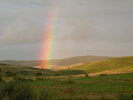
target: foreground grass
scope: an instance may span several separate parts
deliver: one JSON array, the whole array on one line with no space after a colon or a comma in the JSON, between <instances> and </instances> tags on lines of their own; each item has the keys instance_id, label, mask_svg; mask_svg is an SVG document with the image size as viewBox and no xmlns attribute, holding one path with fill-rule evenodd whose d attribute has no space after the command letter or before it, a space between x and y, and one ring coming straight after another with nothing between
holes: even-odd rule
<instances>
[{"instance_id":1,"label":"foreground grass","mask_svg":"<svg viewBox=\"0 0 133 100\"><path fill-rule=\"evenodd\" d=\"M47 95L49 99L46 100L118 100L118 96L121 94L132 94L133 92L133 73L128 73L130 74L111 75L102 76L92 77L87 77L71 78L71 82L70 80L69 82L67 78L57 78L40 80L24 82L24 83L29 85L32 86L37 93L36 94L39 92L37 91L41 92L43 89ZM38 93L40 94L42 93Z\"/></svg>"},{"instance_id":2,"label":"foreground grass","mask_svg":"<svg viewBox=\"0 0 133 100\"><path fill-rule=\"evenodd\" d=\"M23 76L24 79L26 79L26 80L22 80L17 83L18 84L23 84L32 88L34 93L33 94L33 99L31 100L133 100L131 99L119 99L120 97L118 96L123 95L128 95L133 94L133 73L129 73L129 74L108 75L102 75L95 77L71 77L68 81L68 77L52 77L50 78L42 76L39 78L35 79L35 77L31 79L31 77L27 76ZM2 99L5 100L10 100L7 95L6 99ZM22 91L20 87L18 91ZM122 98L124 97L122 96L121 96ZM23 90L23 85L22 88ZM3 84L2 82L1 84Z\"/></svg>"}]
</instances>

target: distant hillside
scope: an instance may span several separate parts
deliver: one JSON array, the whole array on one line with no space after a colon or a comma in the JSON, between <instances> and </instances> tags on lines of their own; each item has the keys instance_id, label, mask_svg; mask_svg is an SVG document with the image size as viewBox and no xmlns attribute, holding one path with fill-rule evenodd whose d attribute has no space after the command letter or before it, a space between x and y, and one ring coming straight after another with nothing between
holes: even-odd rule
<instances>
[{"instance_id":1,"label":"distant hillside","mask_svg":"<svg viewBox=\"0 0 133 100\"><path fill-rule=\"evenodd\" d=\"M25 71L23 70L27 71L25 70L30 71L35 71L40 70L40 69L29 67L20 65L16 65L6 64L0 63L0 69L4 71L10 70L11 71L23 71L21 70Z\"/></svg>"},{"instance_id":2,"label":"distant hillside","mask_svg":"<svg viewBox=\"0 0 133 100\"><path fill-rule=\"evenodd\" d=\"M36 60L24 60L26 61L22 60L1 60L0 63L7 64L19 65L28 66L34 66L38 65L38 61Z\"/></svg>"},{"instance_id":3,"label":"distant hillside","mask_svg":"<svg viewBox=\"0 0 133 100\"><path fill-rule=\"evenodd\" d=\"M78 57L73 57L59 60L55 60L54 63L55 65L66 66L77 64L81 63L92 62L101 60L110 59L113 57L106 57L100 56L102 57L98 56L76 56Z\"/></svg>"},{"instance_id":4,"label":"distant hillside","mask_svg":"<svg viewBox=\"0 0 133 100\"><path fill-rule=\"evenodd\" d=\"M108 74L113 73L111 74L120 73L133 72L133 56L129 57L114 58L102 61L98 61L89 63L87 63L77 66L73 67L72 69L78 70L82 70L87 72L90 73L98 73L96 74L100 73L98 74L103 73L110 73Z\"/></svg>"},{"instance_id":5,"label":"distant hillside","mask_svg":"<svg viewBox=\"0 0 133 100\"><path fill-rule=\"evenodd\" d=\"M22 74L33 74L43 71L45 71L45 73L48 73L52 71L46 69L42 69L44 70L35 68L19 65L13 65L0 63L0 70L4 71L2 72L7 72L8 71L17 73Z\"/></svg>"},{"instance_id":6,"label":"distant hillside","mask_svg":"<svg viewBox=\"0 0 133 100\"><path fill-rule=\"evenodd\" d=\"M112 57L97 56L78 56L76 57L67 58L63 59L51 60L53 62L52 65L63 66L75 65L76 64L90 62L99 61L100 60L111 59ZM0 61L0 63L9 64L21 65L28 66L38 66L39 65L39 61L35 60L30 60L24 61L20 60L22 61L18 60L2 60L4 61Z\"/></svg>"}]
</instances>

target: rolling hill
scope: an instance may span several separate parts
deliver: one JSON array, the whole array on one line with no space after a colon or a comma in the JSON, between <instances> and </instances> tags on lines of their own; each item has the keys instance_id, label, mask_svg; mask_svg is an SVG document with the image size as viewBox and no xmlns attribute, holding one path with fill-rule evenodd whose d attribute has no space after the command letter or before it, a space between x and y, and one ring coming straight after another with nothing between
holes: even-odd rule
<instances>
[{"instance_id":1,"label":"rolling hill","mask_svg":"<svg viewBox=\"0 0 133 100\"><path fill-rule=\"evenodd\" d=\"M0 73L3 72L9 72L7 71L11 72L23 75L36 75L36 73L42 73L43 71L43 75L48 76L52 75L55 76L64 76L70 74L70 75L74 75L85 74L85 71L77 70L66 70L54 71L46 69L41 69L29 67L28 66L16 65L4 64L0 63Z\"/></svg>"},{"instance_id":2,"label":"rolling hill","mask_svg":"<svg viewBox=\"0 0 133 100\"><path fill-rule=\"evenodd\" d=\"M50 70L44 69L43 70L41 69L34 68L26 66L19 65L15 65L7 64L0 63L0 70L2 70L2 72L7 72L8 71L17 73L22 74L34 74L39 72L44 71L47 73L51 71Z\"/></svg>"},{"instance_id":3,"label":"rolling hill","mask_svg":"<svg viewBox=\"0 0 133 100\"><path fill-rule=\"evenodd\" d=\"M61 66L68 66L82 63L91 62L102 60L109 59L113 58L111 57L97 56L78 56L76 57L72 57L63 59L51 60L53 62L52 65ZM21 65L26 66L38 66L39 65L39 61L37 60L4 60L0 61L0 63L7 64Z\"/></svg>"},{"instance_id":4,"label":"rolling hill","mask_svg":"<svg viewBox=\"0 0 133 100\"><path fill-rule=\"evenodd\" d=\"M82 63L91 62L103 60L107 59L111 59L112 57L98 56L76 56L78 57L64 58L66 59L55 60L53 61L55 65L66 66L68 66Z\"/></svg>"},{"instance_id":5,"label":"rolling hill","mask_svg":"<svg viewBox=\"0 0 133 100\"><path fill-rule=\"evenodd\" d=\"M111 74L124 73L133 72L133 56L129 57L126 57L114 58L102 61L99 61L87 63L77 66L75 66L71 69L80 70L81 70L85 71L90 74L92 73L96 75L97 74L104 74L102 73L107 74Z\"/></svg>"},{"instance_id":6,"label":"rolling hill","mask_svg":"<svg viewBox=\"0 0 133 100\"><path fill-rule=\"evenodd\" d=\"M93 59L89 60L88 62L87 61L86 59L88 59L91 57L88 58L87 55L85 60L84 61L87 62L87 63L82 64L80 65L70 66L71 69L70 69L72 73L82 74L83 73L89 73L91 75L108 74L113 74L124 73L128 73L133 72L133 56L129 57L125 57L115 58L109 59L109 58L105 60L100 60L100 57L99 60L101 61L96 61ZM20 65L13 65L0 63L0 69L8 71L8 70L11 71L19 72L23 73L27 72L30 73L34 73L39 72L42 70L40 69L34 68L26 66ZM61 64L59 65L67 65L69 63L70 64L73 64L77 62L83 61L83 58L81 56L82 60L81 61L80 57L75 57L71 58L72 60L72 62L70 63L70 57L69 59L65 59L64 63L62 62L57 62ZM49 75L49 71L50 71L51 74L55 74L59 75L65 72L66 73L68 73L68 70L62 69L60 70L62 71L53 71L48 70L44 69L45 72L47 72L47 70ZM15 64L17 63L19 62L15 62ZM21 63L23 62L22 60ZM28 60L27 62L29 63ZM94 57L93 55L92 59L93 57ZM67 60L68 62L67 64ZM74 59L76 60L73 60ZM66 61L66 64L65 62Z\"/></svg>"}]
</instances>

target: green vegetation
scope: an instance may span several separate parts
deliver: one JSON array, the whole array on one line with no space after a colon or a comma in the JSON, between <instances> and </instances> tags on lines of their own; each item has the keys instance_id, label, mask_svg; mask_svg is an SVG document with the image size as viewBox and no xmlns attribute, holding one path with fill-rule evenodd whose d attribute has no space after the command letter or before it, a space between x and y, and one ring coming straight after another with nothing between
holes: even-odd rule
<instances>
[{"instance_id":1,"label":"green vegetation","mask_svg":"<svg viewBox=\"0 0 133 100\"><path fill-rule=\"evenodd\" d=\"M119 96L119 100L133 100L133 94L120 94Z\"/></svg>"},{"instance_id":2,"label":"green vegetation","mask_svg":"<svg viewBox=\"0 0 133 100\"><path fill-rule=\"evenodd\" d=\"M33 97L32 88L31 88L28 86L24 84L18 83L20 82L12 81L11 82L5 83L1 83L0 90L0 99L3 100L3 99L8 97L9 98L11 99L9 100L33 100Z\"/></svg>"},{"instance_id":3,"label":"green vegetation","mask_svg":"<svg viewBox=\"0 0 133 100\"><path fill-rule=\"evenodd\" d=\"M72 69L78 70L82 70L87 72L89 73L100 72L105 71L109 71L109 70L113 72L113 71L120 72L131 72L133 68L133 57L123 57L121 58L115 58L107 60L102 61L98 61L89 63L86 63L82 65L76 66L73 68Z\"/></svg>"},{"instance_id":4,"label":"green vegetation","mask_svg":"<svg viewBox=\"0 0 133 100\"><path fill-rule=\"evenodd\" d=\"M42 75L42 73L38 72L40 73L36 73L36 75L37 77Z\"/></svg>"},{"instance_id":5,"label":"green vegetation","mask_svg":"<svg viewBox=\"0 0 133 100\"><path fill-rule=\"evenodd\" d=\"M9 77L12 76L16 76L18 74L8 71L6 73L5 71L5 76Z\"/></svg>"},{"instance_id":6,"label":"green vegetation","mask_svg":"<svg viewBox=\"0 0 133 100\"><path fill-rule=\"evenodd\" d=\"M74 75L85 74L85 71L79 70L59 70L61 71L56 71L52 72L55 73L52 75L59 76L63 76L70 75Z\"/></svg>"},{"instance_id":7,"label":"green vegetation","mask_svg":"<svg viewBox=\"0 0 133 100\"><path fill-rule=\"evenodd\" d=\"M17 79L15 79L11 81L4 81L7 83L6 84L2 82L0 85L0 97L3 98L7 97L11 99L8 100L23 100L20 98L24 97L28 99L25 100L133 100L131 99L124 99L127 98L132 98L133 92L133 73L129 73L127 74L106 75L100 75L96 77L85 77L87 76L81 77L72 77L71 76L70 81L68 77L52 77L48 78L48 77L41 76L40 79L26 76L17 76ZM5 80L6 80L5 76L4 79ZM20 99L15 99L18 98ZM28 92L27 90L28 88Z\"/></svg>"},{"instance_id":8,"label":"green vegetation","mask_svg":"<svg viewBox=\"0 0 133 100\"><path fill-rule=\"evenodd\" d=\"M0 74L0 82L4 81L3 80Z\"/></svg>"}]
</instances>

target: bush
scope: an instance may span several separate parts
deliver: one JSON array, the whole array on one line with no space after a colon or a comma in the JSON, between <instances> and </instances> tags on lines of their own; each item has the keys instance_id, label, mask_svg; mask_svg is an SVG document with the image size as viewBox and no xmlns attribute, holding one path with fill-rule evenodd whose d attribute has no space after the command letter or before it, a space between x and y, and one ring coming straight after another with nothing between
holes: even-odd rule
<instances>
[{"instance_id":1,"label":"bush","mask_svg":"<svg viewBox=\"0 0 133 100\"><path fill-rule=\"evenodd\" d=\"M17 76L12 77L14 78L14 81L21 82L28 81L24 78L23 78Z\"/></svg>"},{"instance_id":2,"label":"bush","mask_svg":"<svg viewBox=\"0 0 133 100\"><path fill-rule=\"evenodd\" d=\"M32 100L32 96L33 96L31 88L27 87L29 86L22 85L18 85L14 88L13 95L13 100Z\"/></svg>"},{"instance_id":3,"label":"bush","mask_svg":"<svg viewBox=\"0 0 133 100\"><path fill-rule=\"evenodd\" d=\"M16 76L18 74L8 71L5 73L5 76L9 77Z\"/></svg>"},{"instance_id":4,"label":"bush","mask_svg":"<svg viewBox=\"0 0 133 100\"><path fill-rule=\"evenodd\" d=\"M125 94L120 94L119 96L119 100L133 100L133 95Z\"/></svg>"},{"instance_id":5,"label":"bush","mask_svg":"<svg viewBox=\"0 0 133 100\"><path fill-rule=\"evenodd\" d=\"M70 80L61 80L62 83L70 83L70 84L75 82L73 81L69 79Z\"/></svg>"},{"instance_id":6,"label":"bush","mask_svg":"<svg viewBox=\"0 0 133 100\"><path fill-rule=\"evenodd\" d=\"M0 74L0 82L4 81L3 80Z\"/></svg>"},{"instance_id":7,"label":"bush","mask_svg":"<svg viewBox=\"0 0 133 100\"><path fill-rule=\"evenodd\" d=\"M36 80L45 80L42 78L36 78Z\"/></svg>"},{"instance_id":8,"label":"bush","mask_svg":"<svg viewBox=\"0 0 133 100\"><path fill-rule=\"evenodd\" d=\"M6 97L8 97L12 100L34 100L32 99L33 95L32 89L28 86L21 83L15 82L8 82L10 83L2 84L2 85L0 89L0 100L1 100Z\"/></svg>"},{"instance_id":9,"label":"bush","mask_svg":"<svg viewBox=\"0 0 133 100\"><path fill-rule=\"evenodd\" d=\"M58 74L53 74L56 76L61 76Z\"/></svg>"},{"instance_id":10,"label":"bush","mask_svg":"<svg viewBox=\"0 0 133 100\"><path fill-rule=\"evenodd\" d=\"M89 77L89 75L87 74L85 74L84 77Z\"/></svg>"},{"instance_id":11,"label":"bush","mask_svg":"<svg viewBox=\"0 0 133 100\"><path fill-rule=\"evenodd\" d=\"M41 76L43 74L41 73L36 73L36 77Z\"/></svg>"}]
</instances>

